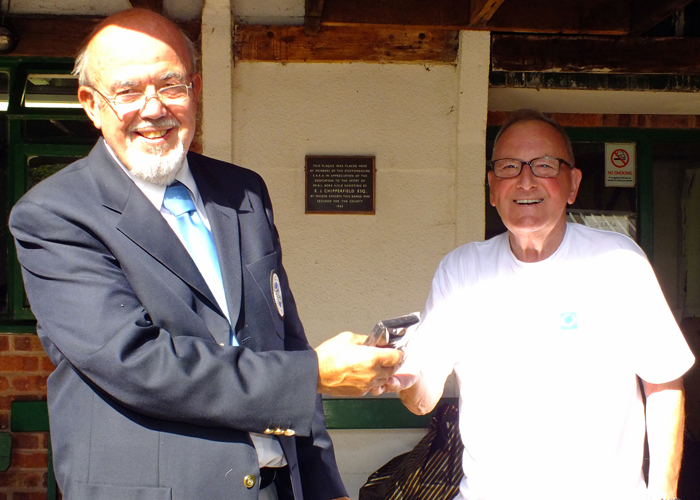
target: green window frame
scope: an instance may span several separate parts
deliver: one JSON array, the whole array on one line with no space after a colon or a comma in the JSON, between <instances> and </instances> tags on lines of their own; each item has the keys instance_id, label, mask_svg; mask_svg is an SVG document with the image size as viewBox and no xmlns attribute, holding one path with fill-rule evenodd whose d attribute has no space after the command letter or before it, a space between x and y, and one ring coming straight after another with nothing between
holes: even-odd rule
<instances>
[{"instance_id":1,"label":"green window frame","mask_svg":"<svg viewBox=\"0 0 700 500\"><path fill-rule=\"evenodd\" d=\"M0 194L3 211L8 214L12 207L30 187L28 180L28 161L35 157L48 157L64 159L68 163L87 155L93 145L98 134L91 136L55 137L31 135L27 132L28 125L40 122L63 123L75 121L90 122L82 109L68 108L35 108L25 106L25 89L29 75L69 75L73 65L73 59L57 59L10 57L0 57L0 72L9 74L9 100L6 111L0 112L0 119L5 120L6 134L4 138L6 142L6 192ZM6 241L7 301L6 311L0 313L0 322L4 331L11 333L30 333L35 331L35 319L27 303L22 279L21 268L17 260L13 239L7 230Z\"/></svg>"}]
</instances>

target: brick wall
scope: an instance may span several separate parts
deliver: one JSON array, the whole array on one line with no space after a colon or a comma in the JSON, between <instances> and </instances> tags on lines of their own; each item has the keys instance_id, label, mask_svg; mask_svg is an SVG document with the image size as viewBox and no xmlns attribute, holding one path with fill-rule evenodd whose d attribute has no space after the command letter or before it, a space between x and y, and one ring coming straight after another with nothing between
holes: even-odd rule
<instances>
[{"instance_id":1,"label":"brick wall","mask_svg":"<svg viewBox=\"0 0 700 500\"><path fill-rule=\"evenodd\" d=\"M0 334L0 432L10 432L10 419L11 401L16 400L44 400L46 396L46 381L54 367L45 353L37 336L33 334ZM48 452L48 433L17 432L12 434L12 450L11 465L8 470L0 473L0 500L46 500Z\"/></svg>"}]
</instances>

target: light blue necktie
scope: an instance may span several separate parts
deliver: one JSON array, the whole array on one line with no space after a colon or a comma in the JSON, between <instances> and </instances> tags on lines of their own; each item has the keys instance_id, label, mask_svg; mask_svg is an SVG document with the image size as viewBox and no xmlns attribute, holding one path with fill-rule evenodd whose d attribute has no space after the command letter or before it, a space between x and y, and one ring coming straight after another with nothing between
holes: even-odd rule
<instances>
[{"instance_id":1,"label":"light blue necktie","mask_svg":"<svg viewBox=\"0 0 700 500\"><path fill-rule=\"evenodd\" d=\"M166 188L163 202L163 206L174 215L182 239L188 252L197 266L212 292L218 304L230 322L218 256L212 235L201 219L197 212L189 191L181 182L177 181ZM231 335L231 344L237 345L235 337Z\"/></svg>"}]
</instances>

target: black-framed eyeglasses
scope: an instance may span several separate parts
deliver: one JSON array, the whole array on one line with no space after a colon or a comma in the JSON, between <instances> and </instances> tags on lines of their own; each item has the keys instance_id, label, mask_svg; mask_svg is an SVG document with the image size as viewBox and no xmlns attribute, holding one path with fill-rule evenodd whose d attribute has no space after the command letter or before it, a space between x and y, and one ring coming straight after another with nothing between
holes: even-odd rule
<instances>
[{"instance_id":1,"label":"black-framed eyeglasses","mask_svg":"<svg viewBox=\"0 0 700 500\"><path fill-rule=\"evenodd\" d=\"M554 177L559 174L562 165L566 165L571 168L571 164L565 160L560 158L546 157L540 157L528 161L524 161L517 159L509 158L497 159L490 162L494 175L499 178L513 178L519 176L524 165L529 165L534 176L544 178Z\"/></svg>"},{"instance_id":2,"label":"black-framed eyeglasses","mask_svg":"<svg viewBox=\"0 0 700 500\"><path fill-rule=\"evenodd\" d=\"M183 102L189 98L189 92L193 87L193 83L188 84L180 84L164 86L152 94L147 95L142 92L134 92L118 93L111 97L107 96L94 87L90 87L101 96L112 108L117 113L125 114L129 112L142 109L151 98L156 98L164 105L175 104Z\"/></svg>"}]
</instances>

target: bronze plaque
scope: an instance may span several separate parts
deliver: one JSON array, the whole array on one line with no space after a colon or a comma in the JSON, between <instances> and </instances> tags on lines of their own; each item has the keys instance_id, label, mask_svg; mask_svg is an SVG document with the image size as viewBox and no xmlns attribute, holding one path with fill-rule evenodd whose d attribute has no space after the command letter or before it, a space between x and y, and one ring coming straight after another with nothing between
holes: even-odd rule
<instances>
[{"instance_id":1,"label":"bronze plaque","mask_svg":"<svg viewBox=\"0 0 700 500\"><path fill-rule=\"evenodd\" d=\"M307 156L305 169L306 173L306 213L327 214L335 213L352 214L375 214L375 157L341 156Z\"/></svg>"}]
</instances>

